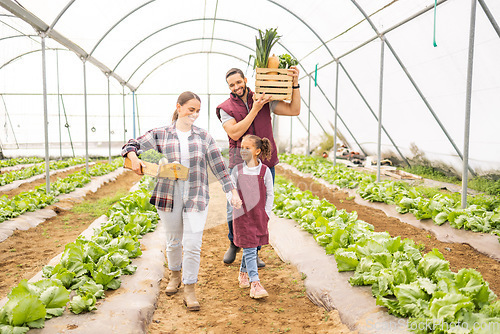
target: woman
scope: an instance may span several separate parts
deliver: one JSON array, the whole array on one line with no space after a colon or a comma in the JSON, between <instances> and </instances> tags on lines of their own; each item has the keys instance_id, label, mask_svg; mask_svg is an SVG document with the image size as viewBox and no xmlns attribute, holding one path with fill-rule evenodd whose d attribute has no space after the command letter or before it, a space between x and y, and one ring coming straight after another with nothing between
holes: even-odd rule
<instances>
[{"instance_id":1,"label":"woman","mask_svg":"<svg viewBox=\"0 0 500 334\"><path fill-rule=\"evenodd\" d=\"M195 94L189 91L181 94L178 98L172 124L150 130L136 139L131 139L122 149L122 155L128 157L132 163L132 169L138 174L142 174L141 170L145 164L137 158L137 150L146 151L153 148L167 157L168 162L176 161L189 168L189 178L185 181L159 178L154 190L150 201L155 205L159 214L161 221L165 224L167 232L167 244L166 249L168 266L171 271L170 280L166 289L167 296L177 293L180 283L184 283L184 303L190 311L196 311L200 309L195 293L195 285L198 279L203 229L207 218L209 194L208 184L207 163L222 185L224 192L231 192L233 196L232 204L237 207L241 207L241 201L224 163L221 153L214 140L206 131L193 125L200 113L201 99Z\"/></svg>"}]
</instances>

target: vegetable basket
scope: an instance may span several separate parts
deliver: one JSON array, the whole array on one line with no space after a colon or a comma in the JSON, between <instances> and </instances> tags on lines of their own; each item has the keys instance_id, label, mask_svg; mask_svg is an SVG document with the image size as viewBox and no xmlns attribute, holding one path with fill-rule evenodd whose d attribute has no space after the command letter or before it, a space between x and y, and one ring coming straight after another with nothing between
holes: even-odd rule
<instances>
[{"instance_id":1,"label":"vegetable basket","mask_svg":"<svg viewBox=\"0 0 500 334\"><path fill-rule=\"evenodd\" d=\"M256 74L255 89L256 97L258 98L264 93L272 96L271 100L291 100L292 92L292 83L293 77L287 73L290 72L286 69L266 68L256 68Z\"/></svg>"}]
</instances>

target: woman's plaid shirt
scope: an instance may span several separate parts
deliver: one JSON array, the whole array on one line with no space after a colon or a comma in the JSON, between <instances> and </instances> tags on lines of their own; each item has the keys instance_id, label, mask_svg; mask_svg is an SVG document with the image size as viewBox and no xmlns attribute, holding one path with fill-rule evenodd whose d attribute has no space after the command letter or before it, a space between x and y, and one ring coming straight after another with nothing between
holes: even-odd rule
<instances>
[{"instance_id":1,"label":"woman's plaid shirt","mask_svg":"<svg viewBox=\"0 0 500 334\"><path fill-rule=\"evenodd\" d=\"M206 130L193 126L191 135L188 137L190 157L190 164L189 177L187 181L188 191L184 193L184 211L203 211L207 207L209 199L209 192L207 168L207 161L213 173L222 184L224 192L228 192L235 188L230 177L229 172L224 163L221 153L214 140ZM153 149L165 155L169 162L177 161L180 162L180 146L174 123L171 125L152 129L136 139L131 139L122 147L122 156L126 156L129 152L133 151L137 154L138 150L145 151ZM175 182L174 180L159 178L152 195L151 201L158 209L166 211L172 211L173 207L173 198Z\"/></svg>"}]
</instances>

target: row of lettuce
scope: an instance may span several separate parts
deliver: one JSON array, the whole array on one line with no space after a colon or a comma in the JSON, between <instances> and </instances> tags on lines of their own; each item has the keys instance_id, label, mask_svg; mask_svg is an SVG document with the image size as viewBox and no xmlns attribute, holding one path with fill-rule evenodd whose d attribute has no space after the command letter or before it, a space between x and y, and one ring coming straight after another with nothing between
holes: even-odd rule
<instances>
[{"instance_id":1,"label":"row of lettuce","mask_svg":"<svg viewBox=\"0 0 500 334\"><path fill-rule=\"evenodd\" d=\"M466 209L461 209L461 193L445 193L427 188L410 186L407 182L383 180L377 183L375 175L362 173L338 164L334 166L332 161L320 158L308 157L301 155L284 154L279 157L282 162L292 165L302 172L311 174L339 187L352 189L356 188L361 197L372 202L383 202L387 204L396 205L396 210L401 213L411 213L418 219L432 219L435 224L441 225L447 222L454 228L494 234L500 237L500 201L498 197L481 194L473 196L467 195L467 205Z\"/></svg>"},{"instance_id":2,"label":"row of lettuce","mask_svg":"<svg viewBox=\"0 0 500 334\"><path fill-rule=\"evenodd\" d=\"M0 186L6 185L18 180L22 180L27 179L31 177L45 173L45 164L37 164L17 170L16 170L0 174ZM57 160L49 162L49 170L56 170L65 168L85 163L85 158L78 157L76 158L70 158L62 160Z\"/></svg>"},{"instance_id":3,"label":"row of lettuce","mask_svg":"<svg viewBox=\"0 0 500 334\"><path fill-rule=\"evenodd\" d=\"M29 164L40 163L44 161L44 159L37 157L23 157L19 158L15 158L7 159L0 160L0 168L14 166L22 164Z\"/></svg>"},{"instance_id":4,"label":"row of lettuce","mask_svg":"<svg viewBox=\"0 0 500 334\"><path fill-rule=\"evenodd\" d=\"M277 176L274 212L277 216L297 221L303 229L312 234L319 245L325 248L326 254L333 254L339 271L355 271L349 281L353 285L366 285L371 286L377 305L385 306L392 315L408 318L408 329L418 333L500 333L500 302L484 280L481 274L473 269L463 269L456 273L450 270L449 263L436 248L423 256L413 240L392 237L386 232L374 232L373 225L358 219L357 213L338 209L326 200L320 200L309 191L304 192Z\"/></svg>"},{"instance_id":5,"label":"row of lettuce","mask_svg":"<svg viewBox=\"0 0 500 334\"><path fill-rule=\"evenodd\" d=\"M74 314L96 310L96 300L105 298L104 290L117 289L121 286L120 276L133 274L138 268L130 263L132 259L142 255L141 247L139 239L144 235L155 230L159 218L154 206L149 203L150 193L149 189L152 178L144 177L138 190L132 192L113 205L107 213L108 220L102 223L99 229L95 229L94 234L89 240L79 236L75 242L66 245L60 261L56 266L45 266L42 271L44 279L33 283L23 280L8 295L8 301L0 310L0 333L25 333L31 328L44 328L45 320L62 315L67 305Z\"/></svg>"},{"instance_id":6,"label":"row of lettuce","mask_svg":"<svg viewBox=\"0 0 500 334\"><path fill-rule=\"evenodd\" d=\"M50 192L46 193L46 183L40 185L31 190L23 192L10 198L6 195L0 196L0 223L4 221L18 216L26 212L32 212L54 203L58 201L57 195L73 192L76 188L80 188L91 181L91 177L99 176L107 174L113 171L123 165L123 158L120 157L115 159L110 163L100 163L93 166L89 169L88 175L85 170L78 171L71 174L64 178L59 178L54 182L50 184Z\"/></svg>"}]
</instances>

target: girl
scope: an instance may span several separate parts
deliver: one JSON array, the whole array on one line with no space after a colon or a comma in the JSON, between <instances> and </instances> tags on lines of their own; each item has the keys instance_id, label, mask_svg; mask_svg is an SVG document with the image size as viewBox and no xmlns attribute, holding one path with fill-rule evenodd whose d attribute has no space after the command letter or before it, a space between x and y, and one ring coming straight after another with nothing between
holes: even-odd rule
<instances>
[{"instance_id":1,"label":"girl","mask_svg":"<svg viewBox=\"0 0 500 334\"><path fill-rule=\"evenodd\" d=\"M137 158L137 151L154 149L165 155L169 162L178 161L183 165L190 168L188 181L159 178L152 195L150 202L155 204L162 223L166 226L167 240L166 250L168 266L171 271L171 276L166 291L167 295L172 295L176 293L182 281L184 285L184 303L190 311L196 311L200 309L195 293L195 287L198 277L203 230L207 217L209 194L208 184L207 163L226 191L232 193L232 206L241 207L241 201L224 163L221 153L214 140L206 131L193 125L199 114L201 102L198 96L191 92L184 92L178 98L172 124L153 129L136 139L132 139L122 148L122 155L128 157L132 162L132 169L138 174L142 174L141 168L145 164Z\"/></svg>"},{"instance_id":2,"label":"girl","mask_svg":"<svg viewBox=\"0 0 500 334\"><path fill-rule=\"evenodd\" d=\"M243 248L243 253L238 280L241 288L250 287L250 297L258 299L269 296L267 292L260 283L257 264L257 247L268 243L269 238L267 225L272 208L274 199L272 174L267 166L263 164L259 158L269 159L271 152L271 144L269 139L247 134L242 141L240 154L244 162L234 167L231 175L236 182L239 195L243 203L240 209L235 207L233 214L234 245Z\"/></svg>"}]
</instances>

